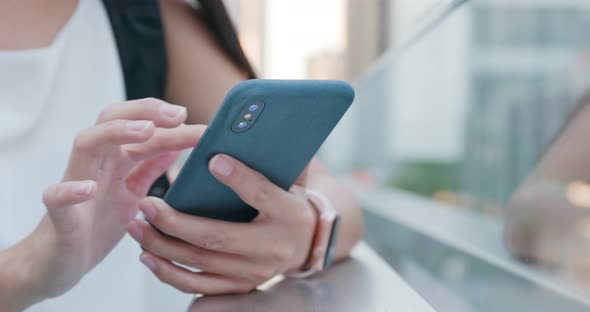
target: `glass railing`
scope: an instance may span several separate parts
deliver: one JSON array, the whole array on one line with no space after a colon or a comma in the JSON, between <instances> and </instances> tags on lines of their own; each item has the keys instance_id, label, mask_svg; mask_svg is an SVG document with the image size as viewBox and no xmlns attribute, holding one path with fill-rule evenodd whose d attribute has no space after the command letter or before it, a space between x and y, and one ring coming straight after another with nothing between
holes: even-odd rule
<instances>
[{"instance_id":1,"label":"glass railing","mask_svg":"<svg viewBox=\"0 0 590 312\"><path fill-rule=\"evenodd\" d=\"M465 253L413 228L372 212L368 213L368 240L401 270L426 283L416 287L427 293L426 298L444 303L429 302L441 311L489 311L522 310L549 311L580 311L590 307L567 296L568 291L590 298L590 127L590 109L586 108L590 83L590 1L556 0L537 1L476 0L439 3L433 6L428 16L412 27L404 26L405 35L357 81L357 100L338 136L350 135L350 142L339 147L360 191L383 190L401 191L420 196L451 217L469 215L476 223L458 222L464 239L490 254L516 265L533 275L528 277L469 252L470 261L446 261L455 253ZM495 224L490 231L477 230L477 218ZM415 223L437 228L437 220L423 216ZM420 267L398 266L407 258L423 259L413 262ZM384 201L382 209L398 210L395 201ZM405 13L400 8L391 18L397 18ZM546 291L553 282L557 291ZM479 241L471 239L470 235L482 237Z\"/></svg>"}]
</instances>

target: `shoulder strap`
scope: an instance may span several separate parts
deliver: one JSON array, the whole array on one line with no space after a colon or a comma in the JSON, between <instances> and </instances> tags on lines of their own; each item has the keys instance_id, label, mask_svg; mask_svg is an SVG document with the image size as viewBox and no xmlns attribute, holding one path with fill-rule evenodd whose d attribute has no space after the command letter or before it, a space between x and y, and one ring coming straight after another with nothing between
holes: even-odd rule
<instances>
[{"instance_id":1,"label":"shoulder strap","mask_svg":"<svg viewBox=\"0 0 590 312\"><path fill-rule=\"evenodd\" d=\"M124 78L127 99L130 100L148 97L163 98L166 78L166 61L164 33L157 0L102 0L109 18L116 42ZM148 192L148 196L163 197L169 185L168 179L163 174L154 183Z\"/></svg>"},{"instance_id":2,"label":"shoulder strap","mask_svg":"<svg viewBox=\"0 0 590 312\"><path fill-rule=\"evenodd\" d=\"M157 0L103 0L107 12L110 20L117 45L125 83L127 99L129 100L148 97L163 98L166 76L166 60L164 34Z\"/></svg>"},{"instance_id":3,"label":"shoulder strap","mask_svg":"<svg viewBox=\"0 0 590 312\"><path fill-rule=\"evenodd\" d=\"M127 99L134 99L148 97L163 98L166 78L166 53L164 35L159 6L157 0L103 0L108 15L110 20L117 45L125 81ZM199 0L201 16L220 45L228 54L235 64L245 72L249 79L255 78L256 75L243 51L233 24L222 1L218 0Z\"/></svg>"},{"instance_id":4,"label":"shoulder strap","mask_svg":"<svg viewBox=\"0 0 590 312\"><path fill-rule=\"evenodd\" d=\"M166 52L163 27L157 0L102 0L110 20L117 46L124 77L127 99L131 100L148 97L163 98L166 79ZM236 31L221 0L199 0L201 16L220 45L228 54L234 63L246 73L249 79L256 78L255 74L241 47ZM162 197L169 187L169 182L164 174L154 182L147 195Z\"/></svg>"}]
</instances>

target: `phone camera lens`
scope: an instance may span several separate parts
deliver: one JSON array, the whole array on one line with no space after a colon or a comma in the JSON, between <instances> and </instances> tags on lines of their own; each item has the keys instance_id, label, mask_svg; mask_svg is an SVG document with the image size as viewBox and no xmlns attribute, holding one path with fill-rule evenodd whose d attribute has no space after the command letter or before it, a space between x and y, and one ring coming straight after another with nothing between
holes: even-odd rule
<instances>
[{"instance_id":1,"label":"phone camera lens","mask_svg":"<svg viewBox=\"0 0 590 312\"><path fill-rule=\"evenodd\" d=\"M238 128L242 129L246 127L247 126L247 122L241 122L238 124Z\"/></svg>"},{"instance_id":2,"label":"phone camera lens","mask_svg":"<svg viewBox=\"0 0 590 312\"><path fill-rule=\"evenodd\" d=\"M256 111L258 108L259 107L258 104L253 104L247 109L251 112Z\"/></svg>"}]
</instances>

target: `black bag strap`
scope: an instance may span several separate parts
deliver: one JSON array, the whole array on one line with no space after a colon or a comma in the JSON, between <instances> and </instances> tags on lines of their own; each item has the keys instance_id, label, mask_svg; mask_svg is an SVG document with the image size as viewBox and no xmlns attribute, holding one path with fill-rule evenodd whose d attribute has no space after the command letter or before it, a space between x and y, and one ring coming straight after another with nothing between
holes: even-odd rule
<instances>
[{"instance_id":1,"label":"black bag strap","mask_svg":"<svg viewBox=\"0 0 590 312\"><path fill-rule=\"evenodd\" d=\"M135 99L147 97L163 98L166 79L166 52L163 27L161 19L159 5L157 0L102 0L110 20L116 41L124 76L127 99ZM246 73L247 77L251 79L256 77L255 73L245 55L239 41L237 33L222 1L218 0L200 0L200 14L221 47L229 56L234 63Z\"/></svg>"},{"instance_id":2,"label":"black bag strap","mask_svg":"<svg viewBox=\"0 0 590 312\"><path fill-rule=\"evenodd\" d=\"M166 79L166 52L164 38L164 33L157 0L103 0L107 12L110 19L120 58L126 89L126 95L129 100L148 97L163 98L164 90Z\"/></svg>"},{"instance_id":3,"label":"black bag strap","mask_svg":"<svg viewBox=\"0 0 590 312\"><path fill-rule=\"evenodd\" d=\"M125 82L126 98L130 100L148 97L163 98L166 80L167 69L165 40L159 5L157 0L102 0L110 20L118 50ZM221 0L200 0L200 14L222 48L236 65L246 73L249 79L255 78L256 76L242 49L235 29L224 5ZM155 181L147 195L162 197L170 186L168 179L164 175Z\"/></svg>"}]
</instances>

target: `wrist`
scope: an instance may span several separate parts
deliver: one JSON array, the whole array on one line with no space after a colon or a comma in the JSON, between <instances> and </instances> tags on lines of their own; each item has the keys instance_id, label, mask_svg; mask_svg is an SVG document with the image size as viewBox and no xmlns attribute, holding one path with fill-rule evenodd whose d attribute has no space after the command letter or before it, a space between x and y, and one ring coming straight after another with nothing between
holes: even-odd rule
<instances>
[{"instance_id":1,"label":"wrist","mask_svg":"<svg viewBox=\"0 0 590 312\"><path fill-rule=\"evenodd\" d=\"M54 296L52 291L50 285L55 282L51 275L57 272L52 272L52 263L59 252L57 241L51 222L46 215L35 230L23 240L10 248L0 253L0 311L20 311L47 298Z\"/></svg>"},{"instance_id":2,"label":"wrist","mask_svg":"<svg viewBox=\"0 0 590 312\"><path fill-rule=\"evenodd\" d=\"M32 255L29 249L29 238L27 238L7 250L0 252L0 311L21 311L43 299L36 290L37 284L32 268Z\"/></svg>"},{"instance_id":3,"label":"wrist","mask_svg":"<svg viewBox=\"0 0 590 312\"><path fill-rule=\"evenodd\" d=\"M298 271L305 268L309 262L312 253L313 245L317 230L320 217L317 210L309 200L305 200L305 204L306 215L305 219L306 221L302 227L302 231L304 239L304 243L300 250L294 258L293 266L292 264L286 272Z\"/></svg>"},{"instance_id":4,"label":"wrist","mask_svg":"<svg viewBox=\"0 0 590 312\"><path fill-rule=\"evenodd\" d=\"M307 195L310 205L316 212L317 217L315 223L315 229L313 237L307 249L307 259L304 264L299 266L297 270L291 270L286 273L288 277L302 278L310 276L325 269L331 265L332 259L340 221L340 217L330 201L326 196L319 192L311 190L306 190Z\"/></svg>"}]
</instances>

